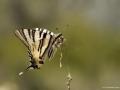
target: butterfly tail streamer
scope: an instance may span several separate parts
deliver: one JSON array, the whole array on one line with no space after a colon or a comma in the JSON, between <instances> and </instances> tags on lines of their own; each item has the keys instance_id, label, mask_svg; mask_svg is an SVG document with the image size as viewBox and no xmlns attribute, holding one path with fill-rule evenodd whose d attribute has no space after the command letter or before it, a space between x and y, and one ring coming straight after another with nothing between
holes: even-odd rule
<instances>
[{"instance_id":1,"label":"butterfly tail streamer","mask_svg":"<svg viewBox=\"0 0 120 90\"><path fill-rule=\"evenodd\" d=\"M28 66L25 70L19 73L19 76L21 76L25 73L30 70L31 66Z\"/></svg>"}]
</instances>

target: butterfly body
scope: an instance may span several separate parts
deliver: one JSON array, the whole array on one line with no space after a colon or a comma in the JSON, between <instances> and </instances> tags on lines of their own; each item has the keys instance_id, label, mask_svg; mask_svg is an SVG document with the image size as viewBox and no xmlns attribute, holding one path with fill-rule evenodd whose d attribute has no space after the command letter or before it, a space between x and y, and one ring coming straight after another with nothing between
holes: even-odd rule
<instances>
[{"instance_id":1,"label":"butterfly body","mask_svg":"<svg viewBox=\"0 0 120 90\"><path fill-rule=\"evenodd\" d=\"M18 38L23 42L28 49L28 52L30 59L31 64L27 69L31 68L36 69L40 69L41 67L44 63L46 59L46 58L51 59L55 53L55 52L57 49L58 48L61 46L64 40L64 38L61 33L56 34L46 29L40 28L37 28L33 29L24 29L16 30L15 33Z\"/></svg>"}]
</instances>

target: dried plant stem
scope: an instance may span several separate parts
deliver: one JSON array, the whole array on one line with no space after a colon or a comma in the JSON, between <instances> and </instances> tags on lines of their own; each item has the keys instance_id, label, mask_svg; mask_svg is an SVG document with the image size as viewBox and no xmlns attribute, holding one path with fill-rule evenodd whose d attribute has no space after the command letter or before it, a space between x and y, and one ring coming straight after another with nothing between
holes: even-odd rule
<instances>
[{"instance_id":1,"label":"dried plant stem","mask_svg":"<svg viewBox=\"0 0 120 90\"><path fill-rule=\"evenodd\" d=\"M67 83L66 83L68 90L71 90L70 84L71 86L72 77L70 73L70 71L67 76ZM59 49L61 50L60 59L60 70L62 67L62 61L61 63L63 56L62 51L62 47Z\"/></svg>"},{"instance_id":2,"label":"dried plant stem","mask_svg":"<svg viewBox=\"0 0 120 90\"><path fill-rule=\"evenodd\" d=\"M68 82L67 80L67 86L68 90L71 90L70 86L71 84L72 78L70 73L68 73L67 78Z\"/></svg>"}]
</instances>

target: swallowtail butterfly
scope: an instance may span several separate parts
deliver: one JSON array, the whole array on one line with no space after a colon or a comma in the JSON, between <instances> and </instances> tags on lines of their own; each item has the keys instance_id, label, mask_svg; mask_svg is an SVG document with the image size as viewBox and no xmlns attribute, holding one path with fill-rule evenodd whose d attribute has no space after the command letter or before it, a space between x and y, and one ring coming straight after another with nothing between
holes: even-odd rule
<instances>
[{"instance_id":1,"label":"swallowtail butterfly","mask_svg":"<svg viewBox=\"0 0 120 90\"><path fill-rule=\"evenodd\" d=\"M27 67L26 71L27 70L29 70L31 68L36 69L40 69L41 67L45 62L46 58L50 59L54 56L55 52L58 49L56 48L60 48L64 41L64 38L62 34L60 33L58 33L56 34L46 29L42 28L36 28L32 29L23 29L17 30L15 31L15 35L22 41L27 48L28 50L29 58L30 56L30 61L31 65ZM22 72L20 73L18 74L21 75L24 73Z\"/></svg>"}]
</instances>

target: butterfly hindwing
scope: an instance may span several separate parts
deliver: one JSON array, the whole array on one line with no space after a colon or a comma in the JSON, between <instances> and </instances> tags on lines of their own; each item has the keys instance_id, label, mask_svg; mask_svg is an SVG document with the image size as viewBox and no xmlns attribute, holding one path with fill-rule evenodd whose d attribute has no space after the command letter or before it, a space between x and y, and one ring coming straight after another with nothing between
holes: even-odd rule
<instances>
[{"instance_id":1,"label":"butterfly hindwing","mask_svg":"<svg viewBox=\"0 0 120 90\"><path fill-rule=\"evenodd\" d=\"M57 50L57 48L53 46L52 46L48 52L48 56L49 60L52 60Z\"/></svg>"},{"instance_id":2,"label":"butterfly hindwing","mask_svg":"<svg viewBox=\"0 0 120 90\"><path fill-rule=\"evenodd\" d=\"M58 47L57 46L57 42L58 38L62 35L60 32L59 34L55 34L54 37L53 42L52 40L51 45L48 51L48 57L50 61L54 56L56 52Z\"/></svg>"}]
</instances>

